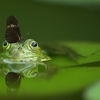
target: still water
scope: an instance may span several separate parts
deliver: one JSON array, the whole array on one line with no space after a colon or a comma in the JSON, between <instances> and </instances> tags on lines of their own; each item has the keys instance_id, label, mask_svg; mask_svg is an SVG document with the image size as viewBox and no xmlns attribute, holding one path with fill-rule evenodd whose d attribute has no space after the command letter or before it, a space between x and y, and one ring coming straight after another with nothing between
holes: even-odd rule
<instances>
[{"instance_id":1,"label":"still water","mask_svg":"<svg viewBox=\"0 0 100 100\"><path fill-rule=\"evenodd\" d=\"M31 98L35 98L39 99L40 97L43 98L55 98L70 97L76 94L78 98L80 94L80 90L81 92L90 84L91 84L97 80L100 79L100 70L99 65L100 67L99 56L99 43L90 43L66 42L62 42L58 44L60 44L60 47L62 43L66 48L65 53L67 50L67 54L66 56L62 54L50 54L51 60L44 63L48 65L46 66L40 64L30 63L28 63L30 64L21 62L23 64L18 63L16 64L10 63L10 64L6 62L0 65L1 67L1 72L0 70L1 77L0 75L1 85L1 89L0 93L2 94L2 98L3 97L8 94L10 94L10 96L13 97L11 94L16 95L18 98L27 96ZM7 76L8 71L9 72L13 72L18 73L17 76L14 74L12 74L12 73ZM73 50L78 52L77 53L76 55L75 51L73 54ZM11 81L11 85L9 85L10 84L9 80ZM13 80L16 79L17 79L17 81ZM59 49L56 50L59 51ZM50 45L49 48L50 50ZM8 76L8 81L7 79Z\"/></svg>"}]
</instances>

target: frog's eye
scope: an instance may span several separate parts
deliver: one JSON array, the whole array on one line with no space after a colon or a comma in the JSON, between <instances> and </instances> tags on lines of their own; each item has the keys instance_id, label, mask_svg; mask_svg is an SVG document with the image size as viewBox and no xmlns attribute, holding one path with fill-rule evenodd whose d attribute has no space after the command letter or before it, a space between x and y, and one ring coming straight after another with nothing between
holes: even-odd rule
<instances>
[{"instance_id":1,"label":"frog's eye","mask_svg":"<svg viewBox=\"0 0 100 100\"><path fill-rule=\"evenodd\" d=\"M7 46L8 42L6 41L4 41L3 46Z\"/></svg>"},{"instance_id":2,"label":"frog's eye","mask_svg":"<svg viewBox=\"0 0 100 100\"><path fill-rule=\"evenodd\" d=\"M24 42L24 47L26 47L30 50L34 51L35 52L36 51L37 53L40 49L40 47L39 47L37 42L36 41L32 39L29 39Z\"/></svg>"},{"instance_id":3,"label":"frog's eye","mask_svg":"<svg viewBox=\"0 0 100 100\"><path fill-rule=\"evenodd\" d=\"M9 49L10 48L10 44L6 41L4 41L3 44L3 49Z\"/></svg>"},{"instance_id":4,"label":"frog's eye","mask_svg":"<svg viewBox=\"0 0 100 100\"><path fill-rule=\"evenodd\" d=\"M32 47L37 47L38 46L37 42L33 41L31 44Z\"/></svg>"},{"instance_id":5,"label":"frog's eye","mask_svg":"<svg viewBox=\"0 0 100 100\"><path fill-rule=\"evenodd\" d=\"M29 48L33 50L37 50L38 46L38 43L35 41L31 41L29 44Z\"/></svg>"}]
</instances>

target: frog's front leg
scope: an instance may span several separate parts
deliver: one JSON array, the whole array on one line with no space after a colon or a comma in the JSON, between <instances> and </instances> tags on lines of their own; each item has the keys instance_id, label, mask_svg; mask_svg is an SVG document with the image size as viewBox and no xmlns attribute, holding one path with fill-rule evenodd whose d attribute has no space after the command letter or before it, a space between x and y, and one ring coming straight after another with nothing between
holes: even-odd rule
<instances>
[{"instance_id":1,"label":"frog's front leg","mask_svg":"<svg viewBox=\"0 0 100 100\"><path fill-rule=\"evenodd\" d=\"M70 52L66 52L64 56L70 60L71 60L78 64L78 59L82 58L86 58L88 56L84 56L80 54L75 51L68 51Z\"/></svg>"},{"instance_id":2,"label":"frog's front leg","mask_svg":"<svg viewBox=\"0 0 100 100\"><path fill-rule=\"evenodd\" d=\"M77 51L72 48L68 46L61 45L55 44L54 46L49 44L48 45L44 45L41 47L43 47L46 52L47 50L48 55L51 57L53 56L51 55L59 56L63 56L70 60L74 61L74 62L78 63L78 59L81 57L82 58L86 58L86 56L84 56L76 52Z\"/></svg>"}]
</instances>

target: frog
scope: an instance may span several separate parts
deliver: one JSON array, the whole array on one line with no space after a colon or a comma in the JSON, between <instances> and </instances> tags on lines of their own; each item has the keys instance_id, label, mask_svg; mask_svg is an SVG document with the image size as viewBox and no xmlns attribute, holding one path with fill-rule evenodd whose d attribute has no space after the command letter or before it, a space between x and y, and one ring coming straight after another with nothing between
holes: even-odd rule
<instances>
[{"instance_id":1,"label":"frog","mask_svg":"<svg viewBox=\"0 0 100 100\"><path fill-rule=\"evenodd\" d=\"M50 67L47 66L50 65L47 61L49 61L51 59L46 53L46 52L39 47L37 42L35 40L31 39L27 39L26 41L23 41L19 43L19 42L11 44L12 43L9 43L5 40L2 45L3 47L3 51L0 56L1 56L1 62L4 63L3 68L3 72L6 74L10 72L20 73L21 75L29 78L34 77L37 75L38 71L38 67L40 67L44 70L47 71L48 69L49 68L50 70ZM45 68L42 68L43 67Z\"/></svg>"},{"instance_id":2,"label":"frog","mask_svg":"<svg viewBox=\"0 0 100 100\"><path fill-rule=\"evenodd\" d=\"M37 76L42 77L50 77L56 73L58 71L59 67L54 64L53 65L50 61L54 58L50 58L53 57L50 55L61 55L66 56L66 59L70 58L70 60L75 61L73 62L77 63L77 58L79 57L83 57L83 56L75 52L75 50L74 50L69 47L67 47L61 46L60 49L58 49L53 46L53 47L49 45L45 45L45 44L41 46L41 45L39 46L37 42L33 39L27 39L25 40L24 40L20 42L13 43L9 43L5 40L2 45L3 49L3 51L0 55L1 59L1 63L3 63L3 70L4 74L8 75L7 74L7 73L12 72L19 73L21 76L29 78ZM67 66L67 63L66 64Z\"/></svg>"}]
</instances>

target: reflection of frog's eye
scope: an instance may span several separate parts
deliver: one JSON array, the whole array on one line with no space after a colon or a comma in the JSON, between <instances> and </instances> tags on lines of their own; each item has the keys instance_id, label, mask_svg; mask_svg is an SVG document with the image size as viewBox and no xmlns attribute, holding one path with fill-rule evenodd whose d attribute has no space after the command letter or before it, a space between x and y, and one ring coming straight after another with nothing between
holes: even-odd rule
<instances>
[{"instance_id":1,"label":"reflection of frog's eye","mask_svg":"<svg viewBox=\"0 0 100 100\"><path fill-rule=\"evenodd\" d=\"M3 44L3 49L9 49L10 45L7 41L4 41Z\"/></svg>"},{"instance_id":2,"label":"reflection of frog's eye","mask_svg":"<svg viewBox=\"0 0 100 100\"><path fill-rule=\"evenodd\" d=\"M38 43L37 45L37 41L36 43L35 41L31 43L32 48L33 47L37 47Z\"/></svg>"}]
</instances>

